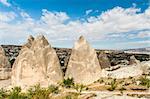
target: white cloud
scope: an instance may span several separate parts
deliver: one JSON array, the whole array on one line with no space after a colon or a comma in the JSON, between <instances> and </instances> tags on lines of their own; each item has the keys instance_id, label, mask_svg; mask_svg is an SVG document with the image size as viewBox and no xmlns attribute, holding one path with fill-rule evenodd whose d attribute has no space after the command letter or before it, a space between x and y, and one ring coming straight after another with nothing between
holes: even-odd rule
<instances>
[{"instance_id":1,"label":"white cloud","mask_svg":"<svg viewBox=\"0 0 150 99\"><path fill-rule=\"evenodd\" d=\"M86 10L86 15L89 15L93 10L91 8L90 10Z\"/></svg>"},{"instance_id":2,"label":"white cloud","mask_svg":"<svg viewBox=\"0 0 150 99\"><path fill-rule=\"evenodd\" d=\"M148 8L145 12L141 13L136 13L141 11L139 10L141 9L133 8L127 8L127 9L119 7L116 7L103 13L97 16L92 16L88 18L83 21L79 20L71 20L71 18L64 12L51 12L45 9L42 10L42 14L39 20L34 19L29 15L25 12L20 12L21 17L22 16L23 20L18 20L17 19L15 23L9 23L10 19L14 19L15 17L8 18L8 16L4 15L2 19L3 21L0 22L0 36L7 39L9 36L13 39L20 38L25 38L29 34L44 33L48 37L50 42L53 41L60 41L64 40L64 42L67 42L75 39L81 35L84 35L87 39L94 40L100 40L108 38L110 39L116 37L114 38L119 38L124 36L124 33L128 33L131 31L136 31L140 30L141 31L146 29L149 30L150 28L150 8ZM141 32L139 35L146 35ZM11 33L14 33L12 37Z\"/></svg>"},{"instance_id":3,"label":"white cloud","mask_svg":"<svg viewBox=\"0 0 150 99\"><path fill-rule=\"evenodd\" d=\"M8 7L12 5L6 0L0 0L0 4L1 3L6 6Z\"/></svg>"},{"instance_id":4,"label":"white cloud","mask_svg":"<svg viewBox=\"0 0 150 99\"><path fill-rule=\"evenodd\" d=\"M150 46L150 40L144 40L140 41L133 41L131 42L119 43L125 45L125 46L129 46L138 47L138 48L143 47L146 43L146 45Z\"/></svg>"},{"instance_id":5,"label":"white cloud","mask_svg":"<svg viewBox=\"0 0 150 99\"><path fill-rule=\"evenodd\" d=\"M149 37L150 39L150 31L143 31L139 33L138 33L137 37L140 38L145 38Z\"/></svg>"},{"instance_id":6,"label":"white cloud","mask_svg":"<svg viewBox=\"0 0 150 99\"><path fill-rule=\"evenodd\" d=\"M44 9L41 11L43 12L41 18L41 20L49 25L52 25L61 24L68 19L69 19L68 15L66 13L62 12L49 12L48 10Z\"/></svg>"},{"instance_id":7,"label":"white cloud","mask_svg":"<svg viewBox=\"0 0 150 99\"><path fill-rule=\"evenodd\" d=\"M17 15L13 12L0 12L0 21L4 21L7 22L11 21L15 19Z\"/></svg>"}]
</instances>

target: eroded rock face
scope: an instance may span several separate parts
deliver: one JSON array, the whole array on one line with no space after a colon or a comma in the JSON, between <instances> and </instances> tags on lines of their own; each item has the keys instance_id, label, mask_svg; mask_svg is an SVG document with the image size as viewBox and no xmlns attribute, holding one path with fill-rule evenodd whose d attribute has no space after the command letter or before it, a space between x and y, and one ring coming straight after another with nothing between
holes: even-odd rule
<instances>
[{"instance_id":1,"label":"eroded rock face","mask_svg":"<svg viewBox=\"0 0 150 99\"><path fill-rule=\"evenodd\" d=\"M10 68L11 66L9 62L7 57L5 56L5 52L1 46L0 47L0 68Z\"/></svg>"},{"instance_id":2,"label":"eroded rock face","mask_svg":"<svg viewBox=\"0 0 150 99\"><path fill-rule=\"evenodd\" d=\"M102 67L100 68L106 68L111 67L110 61L109 60L106 54L104 53L106 52L101 51L100 53L99 51L98 57L100 66Z\"/></svg>"},{"instance_id":3,"label":"eroded rock face","mask_svg":"<svg viewBox=\"0 0 150 99\"><path fill-rule=\"evenodd\" d=\"M129 65L138 64L140 63L140 61L136 59L134 55L133 54L130 58Z\"/></svg>"},{"instance_id":4,"label":"eroded rock face","mask_svg":"<svg viewBox=\"0 0 150 99\"><path fill-rule=\"evenodd\" d=\"M33 40L34 42L34 38L31 34L28 38L28 42L21 47L26 47L30 48L32 45Z\"/></svg>"},{"instance_id":5,"label":"eroded rock face","mask_svg":"<svg viewBox=\"0 0 150 99\"><path fill-rule=\"evenodd\" d=\"M98 80L101 72L101 67L100 67L98 59L95 51L84 38L82 35L77 42L75 44L72 50L72 51L69 61L67 68L66 75L65 73L65 78L73 78L75 82L76 83L85 84L89 84L94 82L94 81Z\"/></svg>"},{"instance_id":6,"label":"eroded rock face","mask_svg":"<svg viewBox=\"0 0 150 99\"><path fill-rule=\"evenodd\" d=\"M63 80L63 75L61 70L59 61L56 53L54 49L50 46L48 42L45 38L44 36L39 36L35 39L30 40L30 44L28 40L28 44L24 45L21 50L18 57L17 58L13 66L12 71L12 85L16 86L20 86L24 88L28 87L29 86L34 85L39 83L42 86L47 86L52 84L56 84L60 81Z\"/></svg>"},{"instance_id":7,"label":"eroded rock face","mask_svg":"<svg viewBox=\"0 0 150 99\"><path fill-rule=\"evenodd\" d=\"M5 52L1 46L0 47L0 80L2 80L9 79L11 75L11 66L9 62L7 57L5 56Z\"/></svg>"}]
</instances>

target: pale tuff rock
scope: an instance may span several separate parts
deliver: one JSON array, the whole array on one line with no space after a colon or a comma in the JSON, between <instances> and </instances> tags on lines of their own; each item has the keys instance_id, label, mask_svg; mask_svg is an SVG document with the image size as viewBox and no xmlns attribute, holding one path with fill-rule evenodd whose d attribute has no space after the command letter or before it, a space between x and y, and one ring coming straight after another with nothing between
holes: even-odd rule
<instances>
[{"instance_id":1,"label":"pale tuff rock","mask_svg":"<svg viewBox=\"0 0 150 99\"><path fill-rule=\"evenodd\" d=\"M150 74L150 61L144 61L140 63L141 70L143 71L143 74Z\"/></svg>"},{"instance_id":2,"label":"pale tuff rock","mask_svg":"<svg viewBox=\"0 0 150 99\"><path fill-rule=\"evenodd\" d=\"M133 54L130 58L129 65L138 64L140 63L140 61L136 59L134 55Z\"/></svg>"},{"instance_id":3,"label":"pale tuff rock","mask_svg":"<svg viewBox=\"0 0 150 99\"><path fill-rule=\"evenodd\" d=\"M113 71L109 71L103 70L101 76L102 77L109 77L118 79L131 77L138 76L142 75L143 71L142 71L140 66L133 65L130 65L126 66L119 66L122 67L118 69Z\"/></svg>"},{"instance_id":4,"label":"pale tuff rock","mask_svg":"<svg viewBox=\"0 0 150 99\"><path fill-rule=\"evenodd\" d=\"M117 65L114 67L121 67L115 70L112 71L111 72L109 68L102 70L101 78L102 77L108 77L120 79L121 78L126 78L130 77L139 76L143 74L149 74L150 72L150 61L145 61L137 64L129 65Z\"/></svg>"},{"instance_id":5,"label":"pale tuff rock","mask_svg":"<svg viewBox=\"0 0 150 99\"><path fill-rule=\"evenodd\" d=\"M42 86L47 86L52 84L56 84L60 81L63 80L63 75L61 70L59 61L56 53L54 49L50 46L48 42L43 35L39 36L35 39L31 39L31 41L30 46L26 47L23 47L20 52L19 55L16 60L13 66L12 71L12 85L17 86L26 87L40 83L39 84Z\"/></svg>"},{"instance_id":6,"label":"pale tuff rock","mask_svg":"<svg viewBox=\"0 0 150 99\"><path fill-rule=\"evenodd\" d=\"M105 52L101 51L98 56L100 66L102 67L100 68L106 68L111 67L111 65L109 60Z\"/></svg>"},{"instance_id":7,"label":"pale tuff rock","mask_svg":"<svg viewBox=\"0 0 150 99\"><path fill-rule=\"evenodd\" d=\"M101 67L100 67L96 52L95 51L84 38L82 35L77 42L75 44L72 50L72 51L68 65L67 70L65 76L65 78L73 78L76 84L77 83L86 84L90 84L99 79L99 78L101 71Z\"/></svg>"},{"instance_id":8,"label":"pale tuff rock","mask_svg":"<svg viewBox=\"0 0 150 99\"><path fill-rule=\"evenodd\" d=\"M10 78L11 74L11 66L9 62L7 57L5 56L5 52L1 46L0 47L0 80L5 80Z\"/></svg>"},{"instance_id":9,"label":"pale tuff rock","mask_svg":"<svg viewBox=\"0 0 150 99\"><path fill-rule=\"evenodd\" d=\"M28 42L21 47L26 47L30 48L32 44L33 40L34 42L34 38L31 34L28 38Z\"/></svg>"},{"instance_id":10,"label":"pale tuff rock","mask_svg":"<svg viewBox=\"0 0 150 99\"><path fill-rule=\"evenodd\" d=\"M9 62L7 57L5 56L5 52L3 48L0 46L0 68L10 68L11 66Z\"/></svg>"}]
</instances>

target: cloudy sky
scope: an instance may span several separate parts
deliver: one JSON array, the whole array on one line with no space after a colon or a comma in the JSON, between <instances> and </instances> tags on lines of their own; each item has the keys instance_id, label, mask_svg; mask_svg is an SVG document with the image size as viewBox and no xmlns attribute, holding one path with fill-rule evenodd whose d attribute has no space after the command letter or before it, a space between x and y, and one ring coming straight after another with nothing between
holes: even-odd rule
<instances>
[{"instance_id":1,"label":"cloudy sky","mask_svg":"<svg viewBox=\"0 0 150 99\"><path fill-rule=\"evenodd\" d=\"M44 34L52 46L57 47L67 47L71 48L80 35L83 35L90 43L94 48L109 49L122 49L131 48L150 47L150 0L0 0L0 44L21 44L25 43L28 36L31 35L36 36L40 34Z\"/></svg>"}]
</instances>

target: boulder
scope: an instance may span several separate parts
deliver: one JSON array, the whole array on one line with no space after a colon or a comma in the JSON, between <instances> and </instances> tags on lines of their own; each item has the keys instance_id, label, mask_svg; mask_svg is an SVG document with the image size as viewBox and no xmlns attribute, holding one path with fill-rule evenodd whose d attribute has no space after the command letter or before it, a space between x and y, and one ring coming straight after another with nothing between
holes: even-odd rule
<instances>
[{"instance_id":1,"label":"boulder","mask_svg":"<svg viewBox=\"0 0 150 99\"><path fill-rule=\"evenodd\" d=\"M60 81L63 80L63 75L61 70L59 61L56 53L54 49L50 46L48 42L43 35L41 35L36 38L31 40L30 43L26 44L25 45L21 50L19 54L19 55L15 61L15 62L12 69L12 85L15 86L21 86L22 88L26 88L33 85L38 84L39 84L44 87L48 87L47 86L52 84L56 84ZM29 37L31 38L31 36Z\"/></svg>"},{"instance_id":2,"label":"boulder","mask_svg":"<svg viewBox=\"0 0 150 99\"><path fill-rule=\"evenodd\" d=\"M130 58L129 63L129 65L138 64L140 63L140 61L136 59L134 55L133 54Z\"/></svg>"},{"instance_id":3,"label":"boulder","mask_svg":"<svg viewBox=\"0 0 150 99\"><path fill-rule=\"evenodd\" d=\"M105 68L111 67L110 61L109 60L105 52L101 51L101 53L100 51L98 55L99 63L102 69Z\"/></svg>"},{"instance_id":4,"label":"boulder","mask_svg":"<svg viewBox=\"0 0 150 99\"><path fill-rule=\"evenodd\" d=\"M72 50L70 58L68 64L65 76L65 78L73 78L75 83L85 84L85 85L93 83L93 82L98 80L101 72L101 67L100 67L96 52L84 38L82 35L77 42L75 44Z\"/></svg>"}]
</instances>

